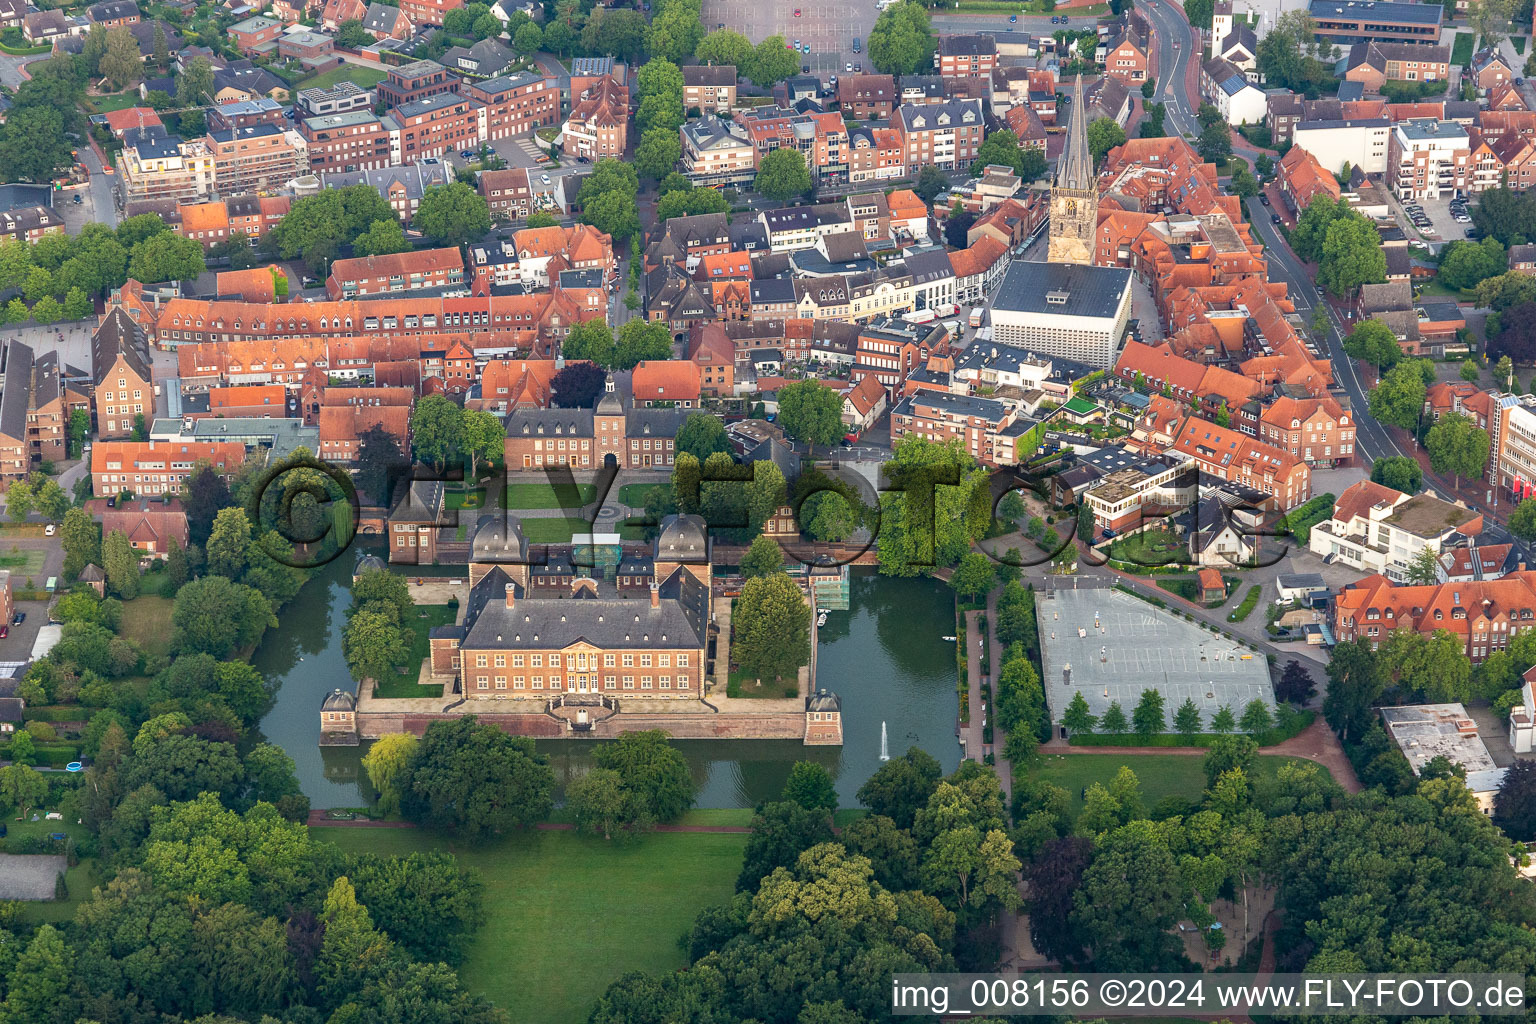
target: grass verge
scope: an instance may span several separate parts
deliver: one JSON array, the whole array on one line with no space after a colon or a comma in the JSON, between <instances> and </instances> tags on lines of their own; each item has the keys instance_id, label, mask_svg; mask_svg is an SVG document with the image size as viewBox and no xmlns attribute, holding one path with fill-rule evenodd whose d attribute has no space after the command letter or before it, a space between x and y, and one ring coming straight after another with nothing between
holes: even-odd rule
<instances>
[{"instance_id":1,"label":"grass verge","mask_svg":"<svg viewBox=\"0 0 1536 1024\"><path fill-rule=\"evenodd\" d=\"M1475 41L1473 32L1459 32L1456 36L1451 55L1451 63L1464 66L1470 63L1473 56Z\"/></svg>"},{"instance_id":2,"label":"grass verge","mask_svg":"<svg viewBox=\"0 0 1536 1024\"><path fill-rule=\"evenodd\" d=\"M1228 622L1242 622L1249 616L1257 605L1262 593L1262 587L1256 584L1251 586L1241 602L1228 616Z\"/></svg>"},{"instance_id":3,"label":"grass verge","mask_svg":"<svg viewBox=\"0 0 1536 1024\"><path fill-rule=\"evenodd\" d=\"M563 485L557 486L546 483L514 483L507 486L506 497L506 507L512 510L551 509L578 510L596 499L595 485L589 484Z\"/></svg>"},{"instance_id":4,"label":"grass verge","mask_svg":"<svg viewBox=\"0 0 1536 1024\"><path fill-rule=\"evenodd\" d=\"M411 647L407 657L405 673L377 682L375 695L382 698L404 698L441 697L442 685L421 685L418 681L421 663L429 655L429 634L431 629L437 626L453 624L458 610L456 606L442 605L418 605L416 616L405 623L412 631Z\"/></svg>"},{"instance_id":5,"label":"grass verge","mask_svg":"<svg viewBox=\"0 0 1536 1024\"><path fill-rule=\"evenodd\" d=\"M348 851L403 855L420 849L454 852L462 865L478 868L484 875L487 920L459 973L466 984L524 1020L555 1024L585 1022L597 998L609 984L628 971L667 972L683 967L686 959L676 943L702 908L730 899L748 835L740 833L656 833L628 843L608 842L570 832L539 831L469 848L422 830L315 828L313 834ZM573 962L581 965L579 982L570 974Z\"/></svg>"}]
</instances>

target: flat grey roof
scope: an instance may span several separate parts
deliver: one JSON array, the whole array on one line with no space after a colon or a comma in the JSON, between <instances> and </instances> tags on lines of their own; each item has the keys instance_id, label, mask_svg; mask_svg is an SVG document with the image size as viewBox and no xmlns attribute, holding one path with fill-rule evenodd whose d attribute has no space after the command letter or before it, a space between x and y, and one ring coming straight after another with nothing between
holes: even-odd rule
<instances>
[{"instance_id":1,"label":"flat grey roof","mask_svg":"<svg viewBox=\"0 0 1536 1024\"><path fill-rule=\"evenodd\" d=\"M1312 0L1309 11L1312 19L1325 21L1343 18L1365 19L1378 24L1405 23L1432 25L1440 25L1445 10L1438 4L1402 3L1389 0Z\"/></svg>"},{"instance_id":2,"label":"flat grey roof","mask_svg":"<svg viewBox=\"0 0 1536 1024\"><path fill-rule=\"evenodd\" d=\"M1115 701L1129 718L1144 689L1157 689L1164 695L1166 730L1171 732L1174 712L1187 699L1193 699L1206 725L1221 705L1229 705L1236 716L1255 698L1272 707L1275 700L1265 657L1223 635L1209 631L1128 594L1109 589L1047 590L1036 594L1044 687L1053 718L1058 720L1075 693L1080 691L1094 714L1099 716Z\"/></svg>"},{"instance_id":3,"label":"flat grey roof","mask_svg":"<svg viewBox=\"0 0 1536 1024\"><path fill-rule=\"evenodd\" d=\"M1126 268L1028 262L1017 259L1010 264L994 301L994 310L1101 318L1113 317L1124 293L1130 287L1131 271Z\"/></svg>"}]
</instances>

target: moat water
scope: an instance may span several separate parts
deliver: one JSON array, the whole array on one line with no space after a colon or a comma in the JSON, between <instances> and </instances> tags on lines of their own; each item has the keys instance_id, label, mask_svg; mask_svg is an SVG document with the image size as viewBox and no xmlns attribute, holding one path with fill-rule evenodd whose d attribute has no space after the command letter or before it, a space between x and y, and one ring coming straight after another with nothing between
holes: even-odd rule
<instances>
[{"instance_id":1,"label":"moat water","mask_svg":"<svg viewBox=\"0 0 1536 1024\"><path fill-rule=\"evenodd\" d=\"M698 807L713 808L750 807L777 794L795 760L811 760L824 764L834 776L842 805L855 806L857 789L879 766L882 721L895 755L915 745L935 756L948 772L957 766L960 752L954 729L958 710L954 645L940 638L954 631L951 590L935 580L884 578L867 569L854 571L848 611L833 611L820 631L817 682L842 698L845 741L842 748L809 748L796 741L677 741L698 782ZM281 614L279 628L268 632L252 661L278 688L274 704L260 725L265 738L287 750L294 759L302 789L316 808L366 805L371 796L360 762L366 747L319 748L319 705L331 688L352 686L340 646L349 601L352 559L346 556L320 569ZM591 767L591 741L543 740L538 748L550 756L560 785Z\"/></svg>"}]
</instances>

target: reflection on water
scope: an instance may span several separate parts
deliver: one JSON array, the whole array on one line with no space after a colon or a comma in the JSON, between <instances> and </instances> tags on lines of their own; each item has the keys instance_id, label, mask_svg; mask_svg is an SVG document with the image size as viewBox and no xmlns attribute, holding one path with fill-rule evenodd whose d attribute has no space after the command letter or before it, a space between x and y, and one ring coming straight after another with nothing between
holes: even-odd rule
<instances>
[{"instance_id":1,"label":"reflection on water","mask_svg":"<svg viewBox=\"0 0 1536 1024\"><path fill-rule=\"evenodd\" d=\"M749 807L779 793L794 761L809 760L825 765L835 778L841 804L853 807L857 788L878 768L881 722L885 722L893 754L915 745L934 755L948 772L958 764L956 673L953 644L938 639L953 629L952 593L937 581L892 579L859 569L852 580L849 612L831 612L819 635L819 684L837 692L843 701L845 745L841 748L808 748L796 741L682 741L677 744L688 760L698 787L700 807ZM280 690L261 726L264 737L286 749L295 760L301 786L315 807L361 806L370 799L360 765L363 748L318 748L319 706L326 691L352 685L341 651L341 637L350 596L351 559L343 558L314 572L312 580L282 612L280 628L269 632L252 661ZM544 740L538 747L550 756L560 785L591 766L591 746L583 741Z\"/></svg>"}]
</instances>

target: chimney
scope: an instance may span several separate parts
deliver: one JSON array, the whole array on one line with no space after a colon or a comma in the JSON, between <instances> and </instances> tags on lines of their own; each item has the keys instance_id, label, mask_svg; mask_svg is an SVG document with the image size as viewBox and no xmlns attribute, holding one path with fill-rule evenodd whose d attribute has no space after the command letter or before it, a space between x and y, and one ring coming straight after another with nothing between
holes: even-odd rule
<instances>
[{"instance_id":1,"label":"chimney","mask_svg":"<svg viewBox=\"0 0 1536 1024\"><path fill-rule=\"evenodd\" d=\"M511 608L515 606L514 584L509 582L504 586L505 594L505 602L507 607Z\"/></svg>"},{"instance_id":2,"label":"chimney","mask_svg":"<svg viewBox=\"0 0 1536 1024\"><path fill-rule=\"evenodd\" d=\"M659 585L653 581L650 585L650 604L653 609L659 608Z\"/></svg>"}]
</instances>

